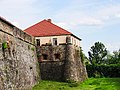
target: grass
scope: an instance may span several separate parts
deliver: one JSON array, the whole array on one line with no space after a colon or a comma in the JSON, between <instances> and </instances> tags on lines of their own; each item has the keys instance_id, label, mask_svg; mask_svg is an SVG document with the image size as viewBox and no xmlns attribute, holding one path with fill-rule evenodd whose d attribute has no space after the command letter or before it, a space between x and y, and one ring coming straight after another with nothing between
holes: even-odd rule
<instances>
[{"instance_id":1,"label":"grass","mask_svg":"<svg viewBox=\"0 0 120 90\"><path fill-rule=\"evenodd\" d=\"M120 90L120 78L89 78L89 79L80 84L76 83L69 83L63 82L49 81L44 81L46 80L39 81L41 82L37 85L33 87L33 90Z\"/></svg>"}]
</instances>

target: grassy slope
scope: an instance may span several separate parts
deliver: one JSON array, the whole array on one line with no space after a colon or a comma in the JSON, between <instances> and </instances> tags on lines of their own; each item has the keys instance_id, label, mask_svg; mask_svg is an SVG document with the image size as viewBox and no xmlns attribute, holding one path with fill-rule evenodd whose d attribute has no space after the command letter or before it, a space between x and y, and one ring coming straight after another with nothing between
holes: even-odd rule
<instances>
[{"instance_id":1,"label":"grassy slope","mask_svg":"<svg viewBox=\"0 0 120 90\"><path fill-rule=\"evenodd\" d=\"M33 90L120 90L120 78L90 78L84 82L83 83L78 85L79 84L69 83L62 82L48 81L44 81L44 80L39 83L41 84L39 84L34 87L33 86Z\"/></svg>"}]
</instances>

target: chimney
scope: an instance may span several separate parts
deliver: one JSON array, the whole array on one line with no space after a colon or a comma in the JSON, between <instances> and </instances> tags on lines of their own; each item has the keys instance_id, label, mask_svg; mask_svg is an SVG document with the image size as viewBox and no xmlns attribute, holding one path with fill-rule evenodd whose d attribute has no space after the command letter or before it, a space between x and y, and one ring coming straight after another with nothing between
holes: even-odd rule
<instances>
[{"instance_id":1,"label":"chimney","mask_svg":"<svg viewBox=\"0 0 120 90\"><path fill-rule=\"evenodd\" d=\"M51 19L47 19L47 21L51 23L52 20Z\"/></svg>"}]
</instances>

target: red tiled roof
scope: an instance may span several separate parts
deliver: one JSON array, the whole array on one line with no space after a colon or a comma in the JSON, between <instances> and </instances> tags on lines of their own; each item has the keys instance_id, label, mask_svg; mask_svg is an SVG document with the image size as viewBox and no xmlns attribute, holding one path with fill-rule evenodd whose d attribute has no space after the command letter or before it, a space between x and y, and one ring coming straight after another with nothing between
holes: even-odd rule
<instances>
[{"instance_id":1,"label":"red tiled roof","mask_svg":"<svg viewBox=\"0 0 120 90\"><path fill-rule=\"evenodd\" d=\"M72 33L67 31L67 30L64 29L54 24L48 20L44 20L40 22L24 30L25 32L31 35L36 36L49 36L62 35L71 35Z\"/></svg>"}]
</instances>

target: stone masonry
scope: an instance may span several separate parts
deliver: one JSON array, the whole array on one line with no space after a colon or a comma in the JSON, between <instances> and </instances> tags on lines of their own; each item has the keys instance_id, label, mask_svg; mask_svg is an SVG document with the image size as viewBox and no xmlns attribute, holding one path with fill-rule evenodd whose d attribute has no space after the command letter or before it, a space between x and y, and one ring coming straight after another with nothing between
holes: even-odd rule
<instances>
[{"instance_id":1,"label":"stone masonry","mask_svg":"<svg viewBox=\"0 0 120 90\"><path fill-rule=\"evenodd\" d=\"M39 78L39 69L37 69L39 66L37 62L36 51L36 49L33 42L34 38L31 36L25 33L16 27L9 23L1 19L0 20L0 90L30 90L32 86L33 86L38 82Z\"/></svg>"},{"instance_id":2,"label":"stone masonry","mask_svg":"<svg viewBox=\"0 0 120 90\"><path fill-rule=\"evenodd\" d=\"M39 53L38 51L39 56L40 66L41 75L41 79L51 80L64 81L76 81L81 82L85 80L86 78L87 80L87 74L86 69L84 65L81 61L80 54L80 47L75 46L70 43L69 44L70 40L67 40L67 43L63 45L54 46L52 45L44 46L40 46L38 49ZM44 60L44 55L46 55L47 60ZM56 59L56 54L59 55L59 58ZM68 37L67 39L69 39Z\"/></svg>"},{"instance_id":3,"label":"stone masonry","mask_svg":"<svg viewBox=\"0 0 120 90\"><path fill-rule=\"evenodd\" d=\"M46 80L68 81L76 81L81 82L88 78L87 77L86 69L84 65L85 64L81 62L80 53L80 47L76 46L71 44L70 37L67 37L66 39L66 43L59 45L50 45L38 46L36 49L36 46L34 44L35 40L34 37L31 36L27 34L4 19L0 18L0 90L31 90L32 87L36 84L37 84L40 79L40 78ZM37 59L38 56L38 61ZM39 59L39 64L38 62ZM37 54L36 52L37 50ZM39 65L40 63L40 67Z\"/></svg>"}]
</instances>

